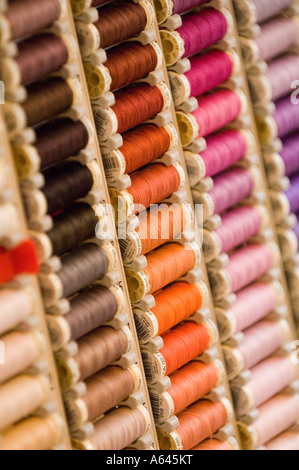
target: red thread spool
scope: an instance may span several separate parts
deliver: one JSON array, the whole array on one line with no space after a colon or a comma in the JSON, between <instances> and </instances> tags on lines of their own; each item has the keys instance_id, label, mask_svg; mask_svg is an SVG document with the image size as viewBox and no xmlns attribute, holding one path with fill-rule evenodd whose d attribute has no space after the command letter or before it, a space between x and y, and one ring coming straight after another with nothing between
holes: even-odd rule
<instances>
[{"instance_id":1,"label":"red thread spool","mask_svg":"<svg viewBox=\"0 0 299 470\"><path fill-rule=\"evenodd\" d=\"M23 274L37 274L39 271L39 264L38 257L35 246L32 241L26 240L19 245L15 248L11 250L7 250L0 247L0 263L1 267L0 276L0 285L4 283L12 281L16 276Z\"/></svg>"},{"instance_id":2,"label":"red thread spool","mask_svg":"<svg viewBox=\"0 0 299 470\"><path fill-rule=\"evenodd\" d=\"M159 351L165 360L166 370L165 375L169 375L201 354L210 347L214 340L212 331L207 326L207 324L198 324L191 322L187 322L182 325L177 326L163 336L164 347Z\"/></svg>"},{"instance_id":3,"label":"red thread spool","mask_svg":"<svg viewBox=\"0 0 299 470\"><path fill-rule=\"evenodd\" d=\"M208 393L219 384L219 370L214 363L208 364L204 364L200 362L192 362L170 375L171 383L171 388L166 391L172 398L174 405L174 413L175 415L180 412L193 403L197 401Z\"/></svg>"},{"instance_id":4,"label":"red thread spool","mask_svg":"<svg viewBox=\"0 0 299 470\"><path fill-rule=\"evenodd\" d=\"M183 450L189 450L206 439L212 436L219 429L226 424L228 417L228 412L223 402L221 401L213 403L206 400L202 400L189 407L178 416L179 420L179 426L175 432L181 442ZM172 450L171 439L163 437L160 441L161 448L164 450Z\"/></svg>"},{"instance_id":5,"label":"red thread spool","mask_svg":"<svg viewBox=\"0 0 299 470\"><path fill-rule=\"evenodd\" d=\"M157 163L149 166L131 176L131 186L127 191L130 195L135 207L135 214L139 213L153 205L169 197L180 188L182 181L182 167L176 165L172 165L168 167L162 164Z\"/></svg>"},{"instance_id":6,"label":"red thread spool","mask_svg":"<svg viewBox=\"0 0 299 470\"><path fill-rule=\"evenodd\" d=\"M199 107L192 114L198 124L199 130L198 137L203 137L214 132L235 120L239 115L242 109L240 97L235 91L224 89L220 89L206 96L198 97L198 103Z\"/></svg>"},{"instance_id":7,"label":"red thread spool","mask_svg":"<svg viewBox=\"0 0 299 470\"><path fill-rule=\"evenodd\" d=\"M170 328L184 320L201 308L203 301L202 294L197 284L189 284L185 282L176 282L155 295L156 306L151 309L151 311L155 316L159 325L158 336L169 330Z\"/></svg>"}]
</instances>

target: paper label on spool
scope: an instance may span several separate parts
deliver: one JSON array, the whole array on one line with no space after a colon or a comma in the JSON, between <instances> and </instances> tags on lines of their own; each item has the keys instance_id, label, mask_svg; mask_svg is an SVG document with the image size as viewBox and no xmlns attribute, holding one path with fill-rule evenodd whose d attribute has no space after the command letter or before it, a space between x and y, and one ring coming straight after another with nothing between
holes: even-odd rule
<instances>
[{"instance_id":1,"label":"paper label on spool","mask_svg":"<svg viewBox=\"0 0 299 470\"><path fill-rule=\"evenodd\" d=\"M172 0L160 0L157 5L155 5L156 12L158 23L159 24L163 23L166 19L172 15L173 8L173 4Z\"/></svg>"},{"instance_id":2,"label":"paper label on spool","mask_svg":"<svg viewBox=\"0 0 299 470\"><path fill-rule=\"evenodd\" d=\"M143 350L142 353L143 363L145 371L146 376L148 383L155 383L159 380L166 375L166 363L164 358L159 352L153 353L149 351Z\"/></svg>"},{"instance_id":3,"label":"paper label on spool","mask_svg":"<svg viewBox=\"0 0 299 470\"><path fill-rule=\"evenodd\" d=\"M173 149L174 148L178 145L178 133L176 128L173 123L169 123L169 124L165 126L165 129L169 135L171 140L170 141L170 146L169 150Z\"/></svg>"},{"instance_id":4,"label":"paper label on spool","mask_svg":"<svg viewBox=\"0 0 299 470\"><path fill-rule=\"evenodd\" d=\"M103 245L102 248L107 254L109 259L109 267L107 272L109 272L114 269L116 268L118 260L116 250L112 244L111 243L107 245Z\"/></svg>"},{"instance_id":5,"label":"paper label on spool","mask_svg":"<svg viewBox=\"0 0 299 470\"><path fill-rule=\"evenodd\" d=\"M83 63L84 67L85 75L87 83L89 95L91 100L95 100L99 98L103 93L110 91L112 80L109 71L106 66L102 64L98 65L95 65L91 63Z\"/></svg>"},{"instance_id":6,"label":"paper label on spool","mask_svg":"<svg viewBox=\"0 0 299 470\"><path fill-rule=\"evenodd\" d=\"M105 170L106 177L108 182L113 182L117 181L120 177L124 175L126 171L126 164L125 159L121 151L117 149L118 150L111 151L105 148L102 152L102 157Z\"/></svg>"},{"instance_id":7,"label":"paper label on spool","mask_svg":"<svg viewBox=\"0 0 299 470\"><path fill-rule=\"evenodd\" d=\"M161 68L163 63L163 54L160 47L156 41L154 41L149 45L155 50L157 57L157 64L156 69L159 68Z\"/></svg>"},{"instance_id":8,"label":"paper label on spool","mask_svg":"<svg viewBox=\"0 0 299 470\"><path fill-rule=\"evenodd\" d=\"M177 162L172 165L176 168L176 169L180 177L180 188L184 186L186 181L186 177L185 172L183 168L179 162Z\"/></svg>"},{"instance_id":9,"label":"paper label on spool","mask_svg":"<svg viewBox=\"0 0 299 470\"><path fill-rule=\"evenodd\" d=\"M176 450L184 450L181 436L179 435L177 431L172 431L171 433L167 433L167 432L161 429L158 429L158 437L160 442L163 441L167 441L167 449L171 451Z\"/></svg>"},{"instance_id":10,"label":"paper label on spool","mask_svg":"<svg viewBox=\"0 0 299 470\"><path fill-rule=\"evenodd\" d=\"M235 316L231 310L224 311L226 310L219 308L215 307L215 311L217 318L218 325L219 331L222 341L222 342L226 341L234 335L237 329L237 321Z\"/></svg>"},{"instance_id":11,"label":"paper label on spool","mask_svg":"<svg viewBox=\"0 0 299 470\"><path fill-rule=\"evenodd\" d=\"M127 269L126 272L127 276L127 280L130 293L130 297L133 304L141 300L145 296L149 294L151 286L150 287L149 281L146 275L143 271L136 273L130 269Z\"/></svg>"},{"instance_id":12,"label":"paper label on spool","mask_svg":"<svg viewBox=\"0 0 299 470\"><path fill-rule=\"evenodd\" d=\"M162 112L168 109L169 109L170 106L172 101L172 96L170 91L166 84L164 82L160 82L156 87L160 90L162 94L164 99L164 103L163 107L161 111Z\"/></svg>"},{"instance_id":13,"label":"paper label on spool","mask_svg":"<svg viewBox=\"0 0 299 470\"><path fill-rule=\"evenodd\" d=\"M127 348L126 353L132 350L133 344L133 335L129 327L128 326L124 326L122 329L127 338Z\"/></svg>"},{"instance_id":14,"label":"paper label on spool","mask_svg":"<svg viewBox=\"0 0 299 470\"><path fill-rule=\"evenodd\" d=\"M158 335L159 325L157 319L154 314L150 311L144 312L139 309L133 309L134 316L137 333L140 344L146 344L152 339Z\"/></svg>"},{"instance_id":15,"label":"paper label on spool","mask_svg":"<svg viewBox=\"0 0 299 470\"><path fill-rule=\"evenodd\" d=\"M192 152L186 150L184 153L185 157L188 174L191 187L196 185L205 177L206 173L206 169L205 164L201 156L197 155Z\"/></svg>"},{"instance_id":16,"label":"paper label on spool","mask_svg":"<svg viewBox=\"0 0 299 470\"><path fill-rule=\"evenodd\" d=\"M13 155L16 166L18 177L20 180L24 179L34 172L38 171L40 167L40 157L35 147L31 145L20 145L12 142Z\"/></svg>"},{"instance_id":17,"label":"paper label on spool","mask_svg":"<svg viewBox=\"0 0 299 470\"><path fill-rule=\"evenodd\" d=\"M188 80L184 74L178 74L174 72L169 72L169 77L175 106L178 106L185 102L190 96L191 94L191 88L190 84Z\"/></svg>"},{"instance_id":18,"label":"paper label on spool","mask_svg":"<svg viewBox=\"0 0 299 470\"><path fill-rule=\"evenodd\" d=\"M118 127L118 123L117 118L115 114L111 108L102 109L101 107L97 106L93 106L94 117L98 135L100 139L104 141L108 139L113 135L117 133Z\"/></svg>"},{"instance_id":19,"label":"paper label on spool","mask_svg":"<svg viewBox=\"0 0 299 470\"><path fill-rule=\"evenodd\" d=\"M168 392L158 393L156 390L152 389L150 391L150 396L151 404L155 420L159 423L163 423L172 416L173 416L175 407L174 408L174 403L172 398Z\"/></svg>"},{"instance_id":20,"label":"paper label on spool","mask_svg":"<svg viewBox=\"0 0 299 470\"><path fill-rule=\"evenodd\" d=\"M166 64L168 66L174 65L177 62L182 58L185 52L185 46L184 41L178 32L176 31L161 30L160 32L162 43Z\"/></svg>"},{"instance_id":21,"label":"paper label on spool","mask_svg":"<svg viewBox=\"0 0 299 470\"><path fill-rule=\"evenodd\" d=\"M111 286L110 290L115 296L117 300L118 304L118 309L115 315L115 316L119 315L124 312L125 308L125 298L124 293L122 289L119 285L116 285L112 287Z\"/></svg>"},{"instance_id":22,"label":"paper label on spool","mask_svg":"<svg viewBox=\"0 0 299 470\"><path fill-rule=\"evenodd\" d=\"M195 258L195 262L193 267L197 266L200 262L201 258L201 254L200 249L197 243L195 242L191 242L193 243L189 243L186 247L186 249L190 249L187 247L191 247L191 248L194 252Z\"/></svg>"},{"instance_id":23,"label":"paper label on spool","mask_svg":"<svg viewBox=\"0 0 299 470\"><path fill-rule=\"evenodd\" d=\"M125 263L130 263L134 260L139 256L141 255L142 249L142 244L138 234L134 231L128 234L126 239L124 240L119 240L119 242L122 254L123 259Z\"/></svg>"},{"instance_id":24,"label":"paper label on spool","mask_svg":"<svg viewBox=\"0 0 299 470\"><path fill-rule=\"evenodd\" d=\"M225 408L227 412L227 422L228 422L232 421L233 417L233 409L232 405L228 399L228 398L225 397L221 399L221 401Z\"/></svg>"},{"instance_id":25,"label":"paper label on spool","mask_svg":"<svg viewBox=\"0 0 299 470\"><path fill-rule=\"evenodd\" d=\"M206 306L208 302L209 298L209 292L207 286L204 281L201 280L197 282L196 281L195 285L198 289L202 297L202 303L201 308Z\"/></svg>"},{"instance_id":26,"label":"paper label on spool","mask_svg":"<svg viewBox=\"0 0 299 470\"><path fill-rule=\"evenodd\" d=\"M98 30L94 24L91 23L87 24L77 20L76 24L77 34L80 46L80 49L83 56L86 57L90 56L93 52L100 48L100 35Z\"/></svg>"},{"instance_id":27,"label":"paper label on spool","mask_svg":"<svg viewBox=\"0 0 299 470\"><path fill-rule=\"evenodd\" d=\"M176 114L178 122L180 135L182 142L183 147L186 147L191 144L194 140L198 138L199 132L199 126L197 121L195 117L191 114L187 114L177 110Z\"/></svg>"},{"instance_id":28,"label":"paper label on spool","mask_svg":"<svg viewBox=\"0 0 299 470\"><path fill-rule=\"evenodd\" d=\"M203 232L203 250L206 263L210 263L212 261L218 256L221 254L221 241L219 237L216 232L211 232L208 230L204 229Z\"/></svg>"},{"instance_id":29,"label":"paper label on spool","mask_svg":"<svg viewBox=\"0 0 299 470\"><path fill-rule=\"evenodd\" d=\"M91 191L93 191L95 190L99 187L101 179L101 175L100 168L97 162L95 162L97 161L87 162L86 166L90 171L92 175L93 179L93 187L92 185Z\"/></svg>"},{"instance_id":30,"label":"paper label on spool","mask_svg":"<svg viewBox=\"0 0 299 470\"><path fill-rule=\"evenodd\" d=\"M155 17L155 13L154 9L150 3L146 0L142 0L138 3L144 8L147 18L147 23L145 27L145 30L150 28L154 23Z\"/></svg>"}]
</instances>

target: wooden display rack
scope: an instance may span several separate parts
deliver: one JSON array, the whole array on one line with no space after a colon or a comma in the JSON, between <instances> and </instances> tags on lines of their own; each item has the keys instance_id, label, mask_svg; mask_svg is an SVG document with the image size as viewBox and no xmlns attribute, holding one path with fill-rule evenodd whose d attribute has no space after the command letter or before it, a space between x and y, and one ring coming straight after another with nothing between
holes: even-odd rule
<instances>
[{"instance_id":1,"label":"wooden display rack","mask_svg":"<svg viewBox=\"0 0 299 470\"><path fill-rule=\"evenodd\" d=\"M45 372L50 381L50 394L49 399L51 403L55 404L57 414L60 416L62 425L62 439L59 448L70 451L71 447L68 428L63 405L51 344L47 328L44 308L38 281L36 276L23 276L23 279L15 282L23 283L28 287L34 296L34 311L31 316L38 318L38 326L37 330L42 334L44 342L44 353L42 359L47 362L49 368ZM18 180L15 170L14 163L2 114L1 106L0 108L0 124L1 144L4 162L8 170L7 176L12 194L12 200L18 212L18 217L20 228L20 233L22 237L28 239L30 236L27 225L18 184Z\"/></svg>"}]
</instances>

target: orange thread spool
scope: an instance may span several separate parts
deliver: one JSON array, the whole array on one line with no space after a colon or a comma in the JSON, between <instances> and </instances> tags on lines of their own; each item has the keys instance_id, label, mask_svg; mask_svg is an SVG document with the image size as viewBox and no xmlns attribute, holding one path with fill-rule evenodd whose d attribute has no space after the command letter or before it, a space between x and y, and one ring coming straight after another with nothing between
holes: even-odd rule
<instances>
[{"instance_id":1,"label":"orange thread spool","mask_svg":"<svg viewBox=\"0 0 299 470\"><path fill-rule=\"evenodd\" d=\"M126 171L129 174L160 157L170 149L171 143L170 135L164 127L160 128L152 124L145 124L131 131L129 131L123 135L123 146L119 149L125 159Z\"/></svg>"},{"instance_id":2,"label":"orange thread spool","mask_svg":"<svg viewBox=\"0 0 299 470\"><path fill-rule=\"evenodd\" d=\"M200 291L196 285L189 284L185 282L176 282L162 291L157 293L155 296L156 305L151 310L157 319L159 326L158 336L169 330L170 328L184 320L201 308L203 299Z\"/></svg>"},{"instance_id":3,"label":"orange thread spool","mask_svg":"<svg viewBox=\"0 0 299 470\"><path fill-rule=\"evenodd\" d=\"M221 401L214 403L206 400L202 400L188 408L179 415L179 427L176 431L181 438L184 450L189 450L201 442L214 434L219 429L226 424L228 416L227 411L224 405Z\"/></svg>"},{"instance_id":4,"label":"orange thread spool","mask_svg":"<svg viewBox=\"0 0 299 470\"><path fill-rule=\"evenodd\" d=\"M212 339L211 334L205 324L198 324L191 322L187 322L182 325L177 326L163 336L164 347L159 351L166 363L166 375L170 374L189 362L209 348Z\"/></svg>"},{"instance_id":5,"label":"orange thread spool","mask_svg":"<svg viewBox=\"0 0 299 470\"><path fill-rule=\"evenodd\" d=\"M197 401L208 393L217 386L219 379L217 370L214 363L208 364L204 364L200 362L191 362L170 376L171 382L171 388L166 392L171 396L175 406L174 414L177 414L193 403Z\"/></svg>"},{"instance_id":6,"label":"orange thread spool","mask_svg":"<svg viewBox=\"0 0 299 470\"><path fill-rule=\"evenodd\" d=\"M228 441L221 442L215 439L209 439L211 440L207 440L200 444L196 446L191 450L196 451L213 451L211 450L218 451L232 451L233 449L229 443Z\"/></svg>"},{"instance_id":7,"label":"orange thread spool","mask_svg":"<svg viewBox=\"0 0 299 470\"><path fill-rule=\"evenodd\" d=\"M181 234L185 227L185 220L186 220L183 207L178 205L163 204L151 207L149 211L143 211L139 216L139 226L136 230L142 246L140 255L144 255L148 253Z\"/></svg>"},{"instance_id":8,"label":"orange thread spool","mask_svg":"<svg viewBox=\"0 0 299 470\"><path fill-rule=\"evenodd\" d=\"M145 208L149 208L152 204L156 204L161 201L171 196L174 192L178 190L181 184L181 179L177 168L173 165L168 167L162 164L158 163L149 166L131 176L131 187L126 191L130 194L135 205L135 214L141 212Z\"/></svg>"},{"instance_id":9,"label":"orange thread spool","mask_svg":"<svg viewBox=\"0 0 299 470\"><path fill-rule=\"evenodd\" d=\"M150 253L147 257L148 266L143 270L149 281L150 287L150 293L156 292L168 284L176 280L185 274L195 266L196 260L196 256L194 251L189 245L185 247L175 243L171 243L165 245Z\"/></svg>"},{"instance_id":10,"label":"orange thread spool","mask_svg":"<svg viewBox=\"0 0 299 470\"><path fill-rule=\"evenodd\" d=\"M162 111L164 106L164 98L160 89L156 86L151 86L146 83L140 83L128 89L119 91L115 95L115 103L111 108L116 116L118 123L118 127L117 132L122 133L148 120Z\"/></svg>"}]
</instances>

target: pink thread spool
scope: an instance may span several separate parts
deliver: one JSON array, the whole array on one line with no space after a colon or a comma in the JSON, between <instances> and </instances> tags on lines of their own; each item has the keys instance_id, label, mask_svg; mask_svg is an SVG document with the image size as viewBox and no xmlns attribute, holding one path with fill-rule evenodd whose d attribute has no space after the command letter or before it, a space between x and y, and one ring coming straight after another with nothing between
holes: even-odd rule
<instances>
[{"instance_id":1,"label":"pink thread spool","mask_svg":"<svg viewBox=\"0 0 299 470\"><path fill-rule=\"evenodd\" d=\"M160 24L167 20L170 16L177 14L181 14L193 9L203 4L206 4L210 2L210 0L159 0L155 2L155 8L158 21L158 24Z\"/></svg>"},{"instance_id":2,"label":"pink thread spool","mask_svg":"<svg viewBox=\"0 0 299 470\"><path fill-rule=\"evenodd\" d=\"M265 446L266 450L273 451L284 451L291 450L289 451L299 450L299 432L293 431L287 431L265 444Z\"/></svg>"},{"instance_id":3,"label":"pink thread spool","mask_svg":"<svg viewBox=\"0 0 299 470\"><path fill-rule=\"evenodd\" d=\"M276 396L264 404L259 409L259 418L251 426L247 426L242 423L239 426L242 444L244 450L252 450L264 444L278 435L294 424L299 418L299 400L298 396L293 396L283 393Z\"/></svg>"},{"instance_id":4,"label":"pink thread spool","mask_svg":"<svg viewBox=\"0 0 299 470\"><path fill-rule=\"evenodd\" d=\"M290 93L290 87L292 83L298 79L299 61L299 56L294 54L290 54L281 57L274 61L269 64L268 69L265 76L269 81L272 90L272 94L271 99L276 100Z\"/></svg>"},{"instance_id":5,"label":"pink thread spool","mask_svg":"<svg viewBox=\"0 0 299 470\"><path fill-rule=\"evenodd\" d=\"M256 21L259 23L264 21L270 18L278 13L288 6L292 3L292 0L252 0L252 4L253 3L256 10Z\"/></svg>"},{"instance_id":6,"label":"pink thread spool","mask_svg":"<svg viewBox=\"0 0 299 470\"><path fill-rule=\"evenodd\" d=\"M295 44L298 38L298 28L294 20L290 18L284 18L280 17L272 20L264 24L261 29L261 33L254 39L259 49L259 59L261 60L268 61L288 50L293 44Z\"/></svg>"}]
</instances>

